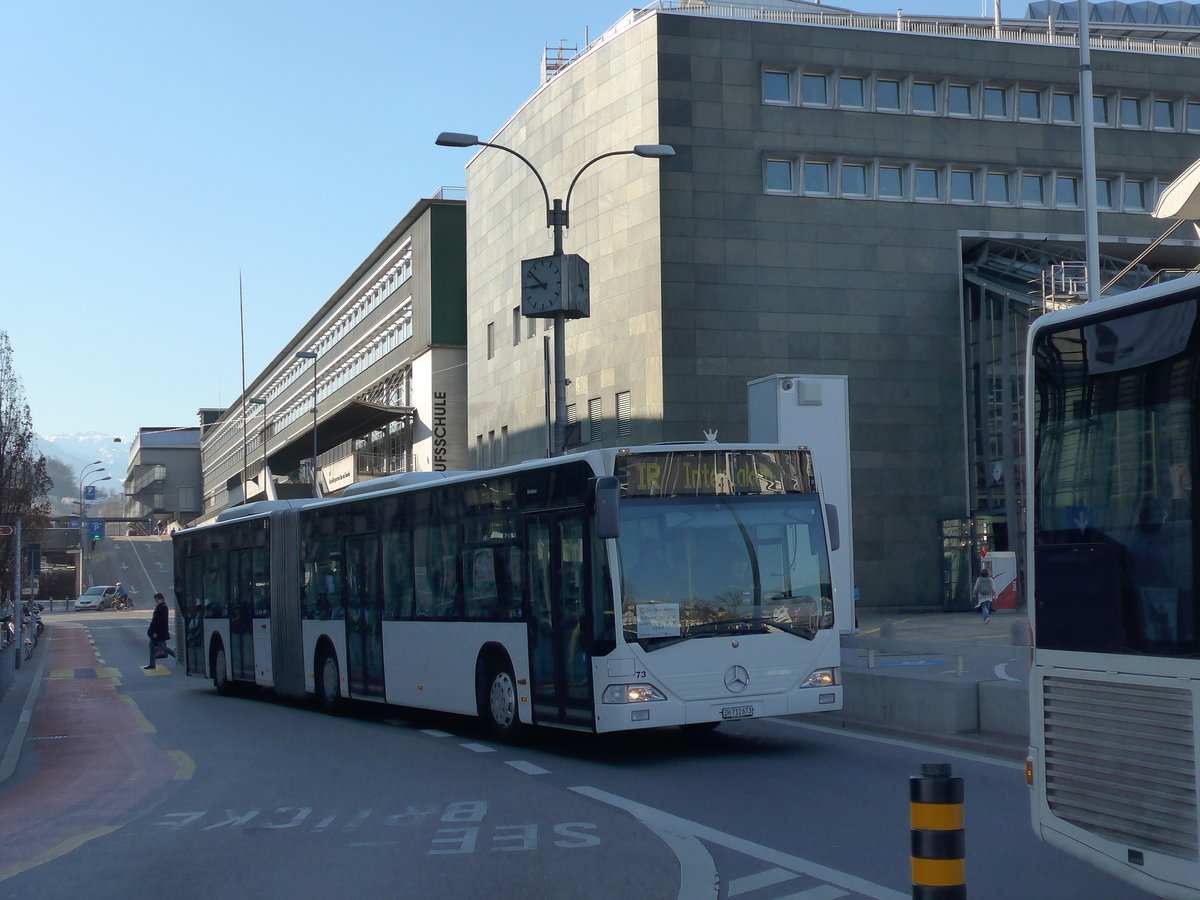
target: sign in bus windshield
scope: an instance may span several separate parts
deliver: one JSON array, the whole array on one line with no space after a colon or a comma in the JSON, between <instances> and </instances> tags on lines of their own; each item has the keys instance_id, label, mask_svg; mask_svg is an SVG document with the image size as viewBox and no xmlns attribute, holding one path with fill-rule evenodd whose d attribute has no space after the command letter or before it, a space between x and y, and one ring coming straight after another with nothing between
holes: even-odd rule
<instances>
[{"instance_id":1,"label":"sign in bus windshield","mask_svg":"<svg viewBox=\"0 0 1200 900\"><path fill-rule=\"evenodd\" d=\"M698 450L649 452L617 456L614 473L621 480L623 497L699 496L708 495L813 493L812 455L806 450Z\"/></svg>"}]
</instances>

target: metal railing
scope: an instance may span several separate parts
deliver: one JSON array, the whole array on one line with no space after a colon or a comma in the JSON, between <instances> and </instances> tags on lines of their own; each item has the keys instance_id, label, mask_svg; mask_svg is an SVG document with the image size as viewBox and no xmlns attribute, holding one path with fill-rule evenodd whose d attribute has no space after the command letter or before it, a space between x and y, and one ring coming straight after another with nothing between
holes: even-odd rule
<instances>
[{"instance_id":1,"label":"metal railing","mask_svg":"<svg viewBox=\"0 0 1200 900\"><path fill-rule=\"evenodd\" d=\"M1027 20L1001 22L999 27L987 19L961 19L919 17L863 15L850 12L819 12L761 7L753 4L698 2L694 0L657 0L631 18L630 23L651 11L708 17L893 32L932 36L1004 41L1067 47L1078 47L1077 23ZM1126 36L1112 36L1101 33L1106 25L1130 31L1130 24L1093 22L1091 26L1090 46L1097 49L1200 57L1200 46L1184 42ZM1171 26L1156 25L1153 30L1158 33L1170 30ZM1181 29L1183 33L1194 33L1195 29ZM594 44L605 40L608 36L601 36Z\"/></svg>"}]
</instances>

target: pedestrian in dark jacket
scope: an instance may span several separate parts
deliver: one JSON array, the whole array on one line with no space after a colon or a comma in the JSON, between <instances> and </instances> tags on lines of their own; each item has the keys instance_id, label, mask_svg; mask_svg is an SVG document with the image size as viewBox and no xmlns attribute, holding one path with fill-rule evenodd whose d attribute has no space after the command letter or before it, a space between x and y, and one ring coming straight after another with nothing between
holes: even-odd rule
<instances>
[{"instance_id":1,"label":"pedestrian in dark jacket","mask_svg":"<svg viewBox=\"0 0 1200 900\"><path fill-rule=\"evenodd\" d=\"M169 656L176 657L175 652L165 644L170 639L168 614L168 609L164 595L160 592L154 593L155 606L147 633L149 638L149 664L143 669L150 670L155 669L158 652L160 648Z\"/></svg>"}]
</instances>

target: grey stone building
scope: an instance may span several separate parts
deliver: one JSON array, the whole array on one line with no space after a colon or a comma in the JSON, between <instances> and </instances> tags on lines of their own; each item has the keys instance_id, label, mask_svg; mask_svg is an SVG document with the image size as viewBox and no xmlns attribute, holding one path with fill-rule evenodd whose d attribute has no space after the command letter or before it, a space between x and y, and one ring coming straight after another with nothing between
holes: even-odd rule
<instances>
[{"instance_id":1,"label":"grey stone building","mask_svg":"<svg viewBox=\"0 0 1200 900\"><path fill-rule=\"evenodd\" d=\"M201 470L200 427L153 428L142 427L130 447L129 461L124 486L126 516L154 522L154 529L170 525L187 525L200 514L202 486Z\"/></svg>"},{"instance_id":2,"label":"grey stone building","mask_svg":"<svg viewBox=\"0 0 1200 900\"><path fill-rule=\"evenodd\" d=\"M314 476L322 495L334 494L357 481L400 472L465 468L465 201L446 197L446 189L419 201L248 385L243 395L225 410L201 410L205 520L240 502L291 496L312 496Z\"/></svg>"},{"instance_id":3,"label":"grey stone building","mask_svg":"<svg viewBox=\"0 0 1200 900\"><path fill-rule=\"evenodd\" d=\"M1020 502L1022 359L1025 326L1048 303L1079 300L1061 263L1080 259L1083 197L1077 50L1074 23L918 19L680 2L631 13L547 79L490 141L517 150L537 166L554 198L563 196L576 173L595 156L641 143L669 143L678 155L661 163L624 155L598 162L574 183L565 249L591 261L591 317L567 323L568 400L580 443L620 444L699 439L711 428L725 441L747 438L747 382L779 372L848 376L856 573L864 605L901 609L961 605L978 544L1016 550ZM526 166L509 154L484 147L468 163L468 429L471 465L484 467L545 453L543 326L519 317L519 260L551 253L541 188ZM1195 30L1158 24L1152 43L1135 26L1095 24L1093 32L1099 221L1105 280L1165 230L1150 214L1161 189L1200 155L1200 62ZM1127 279L1200 262L1194 242L1170 240L1152 251Z\"/></svg>"}]
</instances>

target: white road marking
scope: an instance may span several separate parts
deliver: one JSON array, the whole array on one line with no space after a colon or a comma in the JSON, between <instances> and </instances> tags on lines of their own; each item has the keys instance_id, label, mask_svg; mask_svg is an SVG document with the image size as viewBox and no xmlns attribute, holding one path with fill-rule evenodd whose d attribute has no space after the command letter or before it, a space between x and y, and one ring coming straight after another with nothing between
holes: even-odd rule
<instances>
[{"instance_id":1,"label":"white road marking","mask_svg":"<svg viewBox=\"0 0 1200 900\"><path fill-rule=\"evenodd\" d=\"M138 552L135 541L127 541L127 543L133 551L134 555L146 578L147 583L149 584L151 593L156 591L153 580L149 574Z\"/></svg>"},{"instance_id":2,"label":"white road marking","mask_svg":"<svg viewBox=\"0 0 1200 900\"><path fill-rule=\"evenodd\" d=\"M421 733L425 734L432 737L439 738L451 737L452 735L446 732L434 729L423 729Z\"/></svg>"},{"instance_id":3,"label":"white road marking","mask_svg":"<svg viewBox=\"0 0 1200 900\"><path fill-rule=\"evenodd\" d=\"M728 896L732 897L738 895L785 882L799 877L797 873L777 868L772 868L757 874L729 880Z\"/></svg>"},{"instance_id":4,"label":"white road marking","mask_svg":"<svg viewBox=\"0 0 1200 900\"><path fill-rule=\"evenodd\" d=\"M526 774L533 775L539 775L550 774L550 771L527 761L515 760L508 760L505 764Z\"/></svg>"},{"instance_id":5,"label":"white road marking","mask_svg":"<svg viewBox=\"0 0 1200 900\"><path fill-rule=\"evenodd\" d=\"M487 753L496 752L494 748L477 743L463 743L460 746L473 752L480 753Z\"/></svg>"},{"instance_id":6,"label":"white road marking","mask_svg":"<svg viewBox=\"0 0 1200 900\"><path fill-rule=\"evenodd\" d=\"M734 836L590 786L575 786L569 790L631 813L672 848L679 859L681 869L680 900L704 896L710 891L703 887L704 878L712 876L714 883L707 886L715 891L715 866L700 840L715 844L777 866L816 878L843 889L877 900L909 900L909 893L901 893L850 874ZM702 853L707 862L699 858Z\"/></svg>"},{"instance_id":7,"label":"white road marking","mask_svg":"<svg viewBox=\"0 0 1200 900\"><path fill-rule=\"evenodd\" d=\"M994 671L997 677L1003 680L1018 682L1022 681L1023 679L1013 677L1007 674L1006 668L1009 663L999 663L994 667ZM1011 660L1008 662L1014 662L1017 660Z\"/></svg>"},{"instance_id":8,"label":"white road marking","mask_svg":"<svg viewBox=\"0 0 1200 900\"><path fill-rule=\"evenodd\" d=\"M779 900L837 900L850 895L838 888L827 885L820 885L795 894L790 894L784 897L779 898Z\"/></svg>"}]
</instances>

